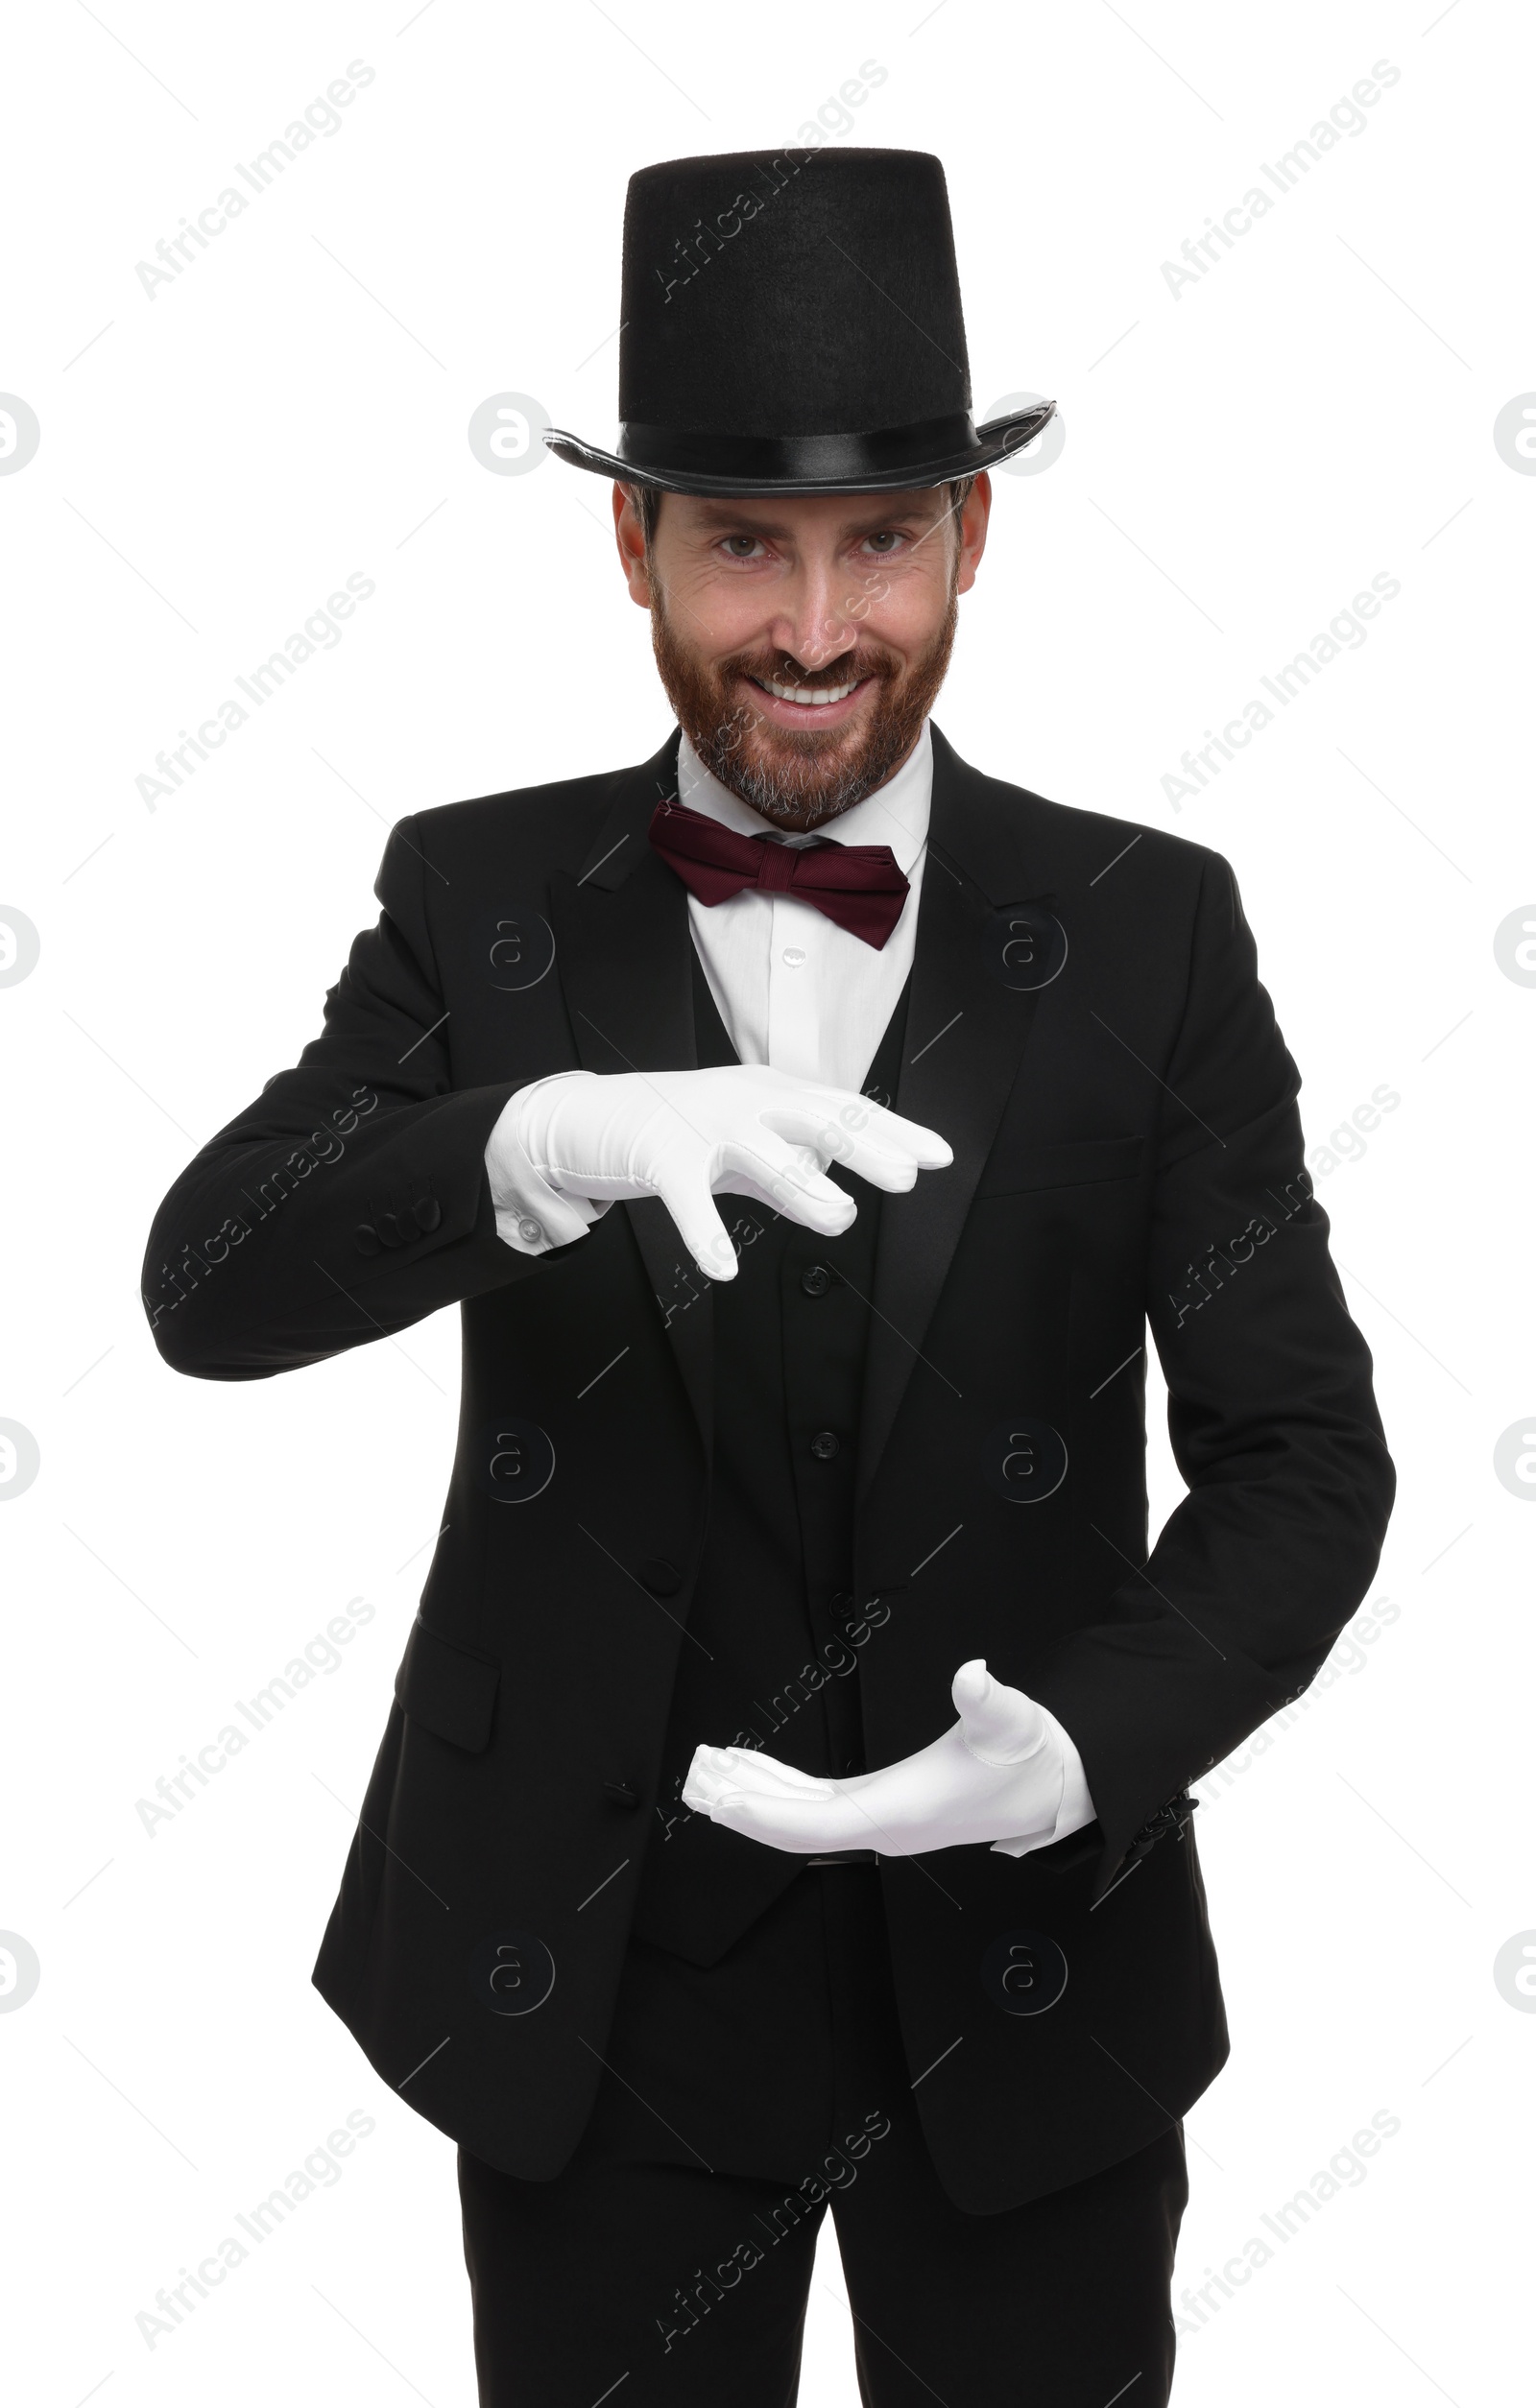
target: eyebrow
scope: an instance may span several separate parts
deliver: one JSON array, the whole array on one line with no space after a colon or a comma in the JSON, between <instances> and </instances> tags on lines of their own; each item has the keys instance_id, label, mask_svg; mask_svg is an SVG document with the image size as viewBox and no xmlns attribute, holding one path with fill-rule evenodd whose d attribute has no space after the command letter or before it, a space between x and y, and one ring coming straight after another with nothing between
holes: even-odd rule
<instances>
[{"instance_id":1,"label":"eyebrow","mask_svg":"<svg viewBox=\"0 0 1536 2408\"><path fill-rule=\"evenodd\" d=\"M750 500L738 506L723 501L705 501L695 524L701 531L752 533L760 536L786 537L792 531L782 522L760 516ZM846 522L839 532L845 535L873 532L900 520L932 516L936 521L948 513L935 512L920 498L916 506L872 511Z\"/></svg>"}]
</instances>

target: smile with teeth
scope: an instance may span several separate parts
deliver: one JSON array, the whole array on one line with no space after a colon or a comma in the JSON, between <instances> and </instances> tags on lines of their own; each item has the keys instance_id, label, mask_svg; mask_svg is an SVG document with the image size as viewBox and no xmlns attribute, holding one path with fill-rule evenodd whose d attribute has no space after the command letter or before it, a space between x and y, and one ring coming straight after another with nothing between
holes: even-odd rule
<instances>
[{"instance_id":1,"label":"smile with teeth","mask_svg":"<svg viewBox=\"0 0 1536 2408\"><path fill-rule=\"evenodd\" d=\"M860 681L856 679L839 686L814 690L801 686L793 686L763 679L753 679L755 682L777 699L801 704L825 705L846 699Z\"/></svg>"}]
</instances>

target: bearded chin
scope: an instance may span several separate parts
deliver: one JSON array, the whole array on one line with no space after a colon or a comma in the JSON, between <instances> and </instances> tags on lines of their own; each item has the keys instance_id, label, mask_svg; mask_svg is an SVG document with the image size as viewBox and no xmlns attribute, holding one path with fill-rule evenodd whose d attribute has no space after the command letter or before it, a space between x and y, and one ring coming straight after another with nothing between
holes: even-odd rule
<instances>
[{"instance_id":1,"label":"bearded chin","mask_svg":"<svg viewBox=\"0 0 1536 2408\"><path fill-rule=\"evenodd\" d=\"M812 826L840 815L883 785L910 751L940 690L948 665L957 624L957 598L952 591L945 620L927 653L895 675L877 665L871 671L878 679L866 726L856 739L778 727L732 695L742 664L701 662L681 643L658 595L652 606L653 647L660 676L678 720L706 768L730 791L767 821Z\"/></svg>"}]
</instances>

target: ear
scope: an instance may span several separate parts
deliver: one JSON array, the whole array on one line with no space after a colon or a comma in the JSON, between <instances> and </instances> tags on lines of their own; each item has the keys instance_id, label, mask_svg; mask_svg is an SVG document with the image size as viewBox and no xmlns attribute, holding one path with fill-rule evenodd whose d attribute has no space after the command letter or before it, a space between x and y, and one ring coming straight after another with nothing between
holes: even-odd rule
<instances>
[{"instance_id":1,"label":"ear","mask_svg":"<svg viewBox=\"0 0 1536 2408\"><path fill-rule=\"evenodd\" d=\"M633 601L640 608L650 609L652 598L643 527L630 488L615 482L612 489L615 535L620 561Z\"/></svg>"},{"instance_id":2,"label":"ear","mask_svg":"<svg viewBox=\"0 0 1536 2408\"><path fill-rule=\"evenodd\" d=\"M965 593L972 585L985 547L992 495L991 477L983 470L978 474L960 514L959 525L960 546L956 592Z\"/></svg>"}]
</instances>

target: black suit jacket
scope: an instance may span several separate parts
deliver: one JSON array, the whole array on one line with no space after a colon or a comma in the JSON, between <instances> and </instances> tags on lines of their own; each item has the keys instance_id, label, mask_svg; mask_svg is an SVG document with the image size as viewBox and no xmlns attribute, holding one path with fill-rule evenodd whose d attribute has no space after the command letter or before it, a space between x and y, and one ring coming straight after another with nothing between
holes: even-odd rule
<instances>
[{"instance_id":1,"label":"black suit jacket","mask_svg":"<svg viewBox=\"0 0 1536 2408\"><path fill-rule=\"evenodd\" d=\"M900 1758L947 1726L953 1670L972 1656L1050 1705L1079 1746L1099 1818L1087 1834L1018 1862L976 1847L882 1865L894 1966L915 2093L940 2179L972 2211L1017 2205L1131 2153L1182 2114L1222 2063L1228 2043L1185 1788L1308 1684L1373 1578L1394 1488L1363 1341L1349 1317L1304 1163L1297 1087L1227 862L1165 833L1058 805L969 769L935 729L931 830L897 1108L948 1138L955 1161L882 1206L862 1417L856 1564L867 1761ZM408 818L391 835L376 887L382 910L327 998L324 1032L189 1164L156 1216L145 1299L164 1359L194 1376L241 1380L299 1368L461 1304L464 1380L458 1451L439 1540L315 1979L387 2082L471 2152L522 2178L554 2177L589 2114L644 1853L656 1835L656 1774L709 1496L711 1299L659 1203L615 1206L576 1244L528 1258L497 1239L482 1151L509 1095L553 1070L685 1069L694 1062L686 893L645 841L652 807L674 789L677 734L641 769L468 801ZM1188 1490L1147 1560L1142 1349L1149 1322L1170 1392L1170 1438Z\"/></svg>"}]
</instances>

